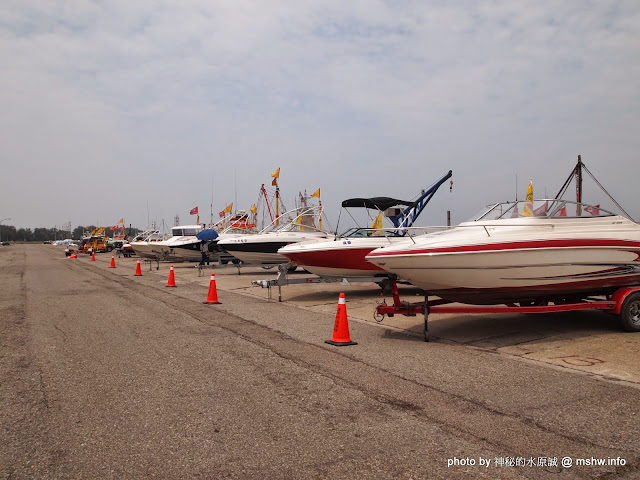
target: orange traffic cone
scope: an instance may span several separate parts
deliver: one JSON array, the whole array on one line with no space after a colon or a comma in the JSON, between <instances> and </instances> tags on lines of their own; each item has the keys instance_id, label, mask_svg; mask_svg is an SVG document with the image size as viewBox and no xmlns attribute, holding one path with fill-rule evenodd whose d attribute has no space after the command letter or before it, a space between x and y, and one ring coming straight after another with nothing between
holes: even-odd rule
<instances>
[{"instance_id":1,"label":"orange traffic cone","mask_svg":"<svg viewBox=\"0 0 640 480\"><path fill-rule=\"evenodd\" d=\"M336 346L340 346L357 345L357 342L352 342L350 338L349 331L346 307L345 293L340 293L333 334L332 339L324 342Z\"/></svg>"},{"instance_id":2,"label":"orange traffic cone","mask_svg":"<svg viewBox=\"0 0 640 480\"><path fill-rule=\"evenodd\" d=\"M109 268L116 268L115 262L115 258L116 257L112 256L111 263Z\"/></svg>"},{"instance_id":3,"label":"orange traffic cone","mask_svg":"<svg viewBox=\"0 0 640 480\"><path fill-rule=\"evenodd\" d=\"M95 259L95 254L93 251L92 254L91 261L95 261L93 262L97 261Z\"/></svg>"},{"instance_id":4,"label":"orange traffic cone","mask_svg":"<svg viewBox=\"0 0 640 480\"><path fill-rule=\"evenodd\" d=\"M141 268L140 259L138 259L136 265L135 275L133 276L142 276Z\"/></svg>"},{"instance_id":5,"label":"orange traffic cone","mask_svg":"<svg viewBox=\"0 0 640 480\"><path fill-rule=\"evenodd\" d=\"M211 274L209 290L207 300L202 303L207 304L219 304L222 303L218 301L216 285L215 278L215 274L213 273Z\"/></svg>"},{"instance_id":6,"label":"orange traffic cone","mask_svg":"<svg viewBox=\"0 0 640 480\"><path fill-rule=\"evenodd\" d=\"M73 254L69 256L69 259L73 259L77 258L77 255L75 254Z\"/></svg>"},{"instance_id":7,"label":"orange traffic cone","mask_svg":"<svg viewBox=\"0 0 640 480\"><path fill-rule=\"evenodd\" d=\"M166 287L175 287L177 286L175 282L174 268L172 264L170 267L170 268L168 280Z\"/></svg>"}]
</instances>

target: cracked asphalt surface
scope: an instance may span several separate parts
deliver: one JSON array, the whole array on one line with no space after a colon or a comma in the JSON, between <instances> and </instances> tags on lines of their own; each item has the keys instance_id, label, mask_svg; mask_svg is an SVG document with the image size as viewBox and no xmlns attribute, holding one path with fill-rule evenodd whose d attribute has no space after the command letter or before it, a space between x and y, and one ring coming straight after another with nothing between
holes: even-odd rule
<instances>
[{"instance_id":1,"label":"cracked asphalt surface","mask_svg":"<svg viewBox=\"0 0 640 480\"><path fill-rule=\"evenodd\" d=\"M208 286L195 282L178 282L178 289L166 289L157 276L109 269L107 256L92 264L88 258L66 259L59 250L45 245L14 245L0 249L0 432L0 475L6 479L39 478L322 478L341 479L514 478L639 478L639 390L634 386L534 364L466 346L432 343L375 325L351 323L351 336L359 345L339 348L326 345L335 320L313 311L224 290L218 292L222 305L203 305ZM624 464L564 467L552 461L568 458L624 459ZM491 460L489 467L478 465L480 457ZM508 465L495 465L502 458Z\"/></svg>"}]
</instances>

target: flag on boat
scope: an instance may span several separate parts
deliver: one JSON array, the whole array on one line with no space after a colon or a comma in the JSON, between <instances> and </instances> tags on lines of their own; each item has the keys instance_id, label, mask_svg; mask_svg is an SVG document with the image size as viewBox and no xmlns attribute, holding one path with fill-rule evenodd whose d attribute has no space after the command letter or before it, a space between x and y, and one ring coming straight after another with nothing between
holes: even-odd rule
<instances>
[{"instance_id":1,"label":"flag on boat","mask_svg":"<svg viewBox=\"0 0 640 480\"><path fill-rule=\"evenodd\" d=\"M545 201L544 204L537 208L533 211L535 217L536 216L545 216L547 215L548 207L548 201Z\"/></svg>"},{"instance_id":2,"label":"flag on boat","mask_svg":"<svg viewBox=\"0 0 640 480\"><path fill-rule=\"evenodd\" d=\"M511 218L517 218L519 215L517 199L516 197L516 203L515 203L512 211Z\"/></svg>"},{"instance_id":3,"label":"flag on boat","mask_svg":"<svg viewBox=\"0 0 640 480\"><path fill-rule=\"evenodd\" d=\"M320 198L320 188L319 188L310 196L313 198Z\"/></svg>"},{"instance_id":4,"label":"flag on boat","mask_svg":"<svg viewBox=\"0 0 640 480\"><path fill-rule=\"evenodd\" d=\"M379 230L383 228L383 226L382 213L380 212L375 218L371 228L377 230Z\"/></svg>"},{"instance_id":5,"label":"flag on boat","mask_svg":"<svg viewBox=\"0 0 640 480\"><path fill-rule=\"evenodd\" d=\"M233 206L233 202L230 204L221 211L219 212L219 216L222 218L226 216L227 213L231 214L232 212Z\"/></svg>"},{"instance_id":6,"label":"flag on boat","mask_svg":"<svg viewBox=\"0 0 640 480\"><path fill-rule=\"evenodd\" d=\"M562 216L566 217L567 215L567 213L566 206L564 206L554 215L557 216Z\"/></svg>"},{"instance_id":7,"label":"flag on boat","mask_svg":"<svg viewBox=\"0 0 640 480\"><path fill-rule=\"evenodd\" d=\"M272 186L277 186L277 181L279 177L280 171L280 167L278 167L278 169L273 173L271 175L274 179L272 182Z\"/></svg>"},{"instance_id":8,"label":"flag on boat","mask_svg":"<svg viewBox=\"0 0 640 480\"><path fill-rule=\"evenodd\" d=\"M250 208L250 210L252 214L256 214L257 212L257 208L255 204Z\"/></svg>"},{"instance_id":9,"label":"flag on boat","mask_svg":"<svg viewBox=\"0 0 640 480\"><path fill-rule=\"evenodd\" d=\"M124 220L125 219L121 218L118 223L119 224L124 224Z\"/></svg>"},{"instance_id":10,"label":"flag on boat","mask_svg":"<svg viewBox=\"0 0 640 480\"><path fill-rule=\"evenodd\" d=\"M521 215L530 217L534 215L533 208L533 180L531 177L528 187L524 206Z\"/></svg>"},{"instance_id":11,"label":"flag on boat","mask_svg":"<svg viewBox=\"0 0 640 480\"><path fill-rule=\"evenodd\" d=\"M190 210L190 214L193 215L197 215L198 213L198 208L197 206L195 207L194 208Z\"/></svg>"},{"instance_id":12,"label":"flag on boat","mask_svg":"<svg viewBox=\"0 0 640 480\"><path fill-rule=\"evenodd\" d=\"M599 216L599 212L600 204L593 206L588 206L588 205L584 207L584 210L593 216Z\"/></svg>"}]
</instances>

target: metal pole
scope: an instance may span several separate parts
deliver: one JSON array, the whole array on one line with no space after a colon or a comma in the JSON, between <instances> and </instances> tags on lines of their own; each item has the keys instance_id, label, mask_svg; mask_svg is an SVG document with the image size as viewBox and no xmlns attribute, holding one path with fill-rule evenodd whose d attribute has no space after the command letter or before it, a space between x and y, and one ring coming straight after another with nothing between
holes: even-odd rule
<instances>
[{"instance_id":1,"label":"metal pole","mask_svg":"<svg viewBox=\"0 0 640 480\"><path fill-rule=\"evenodd\" d=\"M575 169L576 177L576 186L577 208L576 214L579 218L582 214L582 168L581 155L578 155L578 162Z\"/></svg>"}]
</instances>

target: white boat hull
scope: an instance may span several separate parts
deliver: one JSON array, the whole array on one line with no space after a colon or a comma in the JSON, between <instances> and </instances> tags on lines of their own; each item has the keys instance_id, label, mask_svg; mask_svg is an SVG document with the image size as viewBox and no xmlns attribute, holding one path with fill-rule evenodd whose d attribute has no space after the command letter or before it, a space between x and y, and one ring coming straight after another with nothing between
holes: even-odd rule
<instances>
[{"instance_id":1,"label":"white boat hull","mask_svg":"<svg viewBox=\"0 0 640 480\"><path fill-rule=\"evenodd\" d=\"M250 235L223 240L218 243L219 247L243 262L249 264L262 264L273 265L277 264L288 263L289 259L277 252L280 248L292 244L318 238L326 239L328 235L323 232L274 232L269 233Z\"/></svg>"},{"instance_id":2,"label":"white boat hull","mask_svg":"<svg viewBox=\"0 0 640 480\"><path fill-rule=\"evenodd\" d=\"M485 304L533 300L544 297L568 297L576 294L605 293L621 286L640 284L640 226L620 217L586 219L581 218L556 220L547 218L518 219L484 225L471 222L446 232L418 237L411 243L375 250L367 256L367 260L425 290L448 300L476 304Z\"/></svg>"},{"instance_id":3,"label":"white boat hull","mask_svg":"<svg viewBox=\"0 0 640 480\"><path fill-rule=\"evenodd\" d=\"M156 260L189 261L196 261L200 260L201 256L200 246L201 242L194 234L202 228L198 225L192 226L182 226L174 227L174 229L184 229L188 228L192 230L193 235L175 235L165 240L132 242L131 246L137 255L143 258L148 258Z\"/></svg>"}]
</instances>

